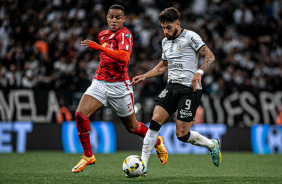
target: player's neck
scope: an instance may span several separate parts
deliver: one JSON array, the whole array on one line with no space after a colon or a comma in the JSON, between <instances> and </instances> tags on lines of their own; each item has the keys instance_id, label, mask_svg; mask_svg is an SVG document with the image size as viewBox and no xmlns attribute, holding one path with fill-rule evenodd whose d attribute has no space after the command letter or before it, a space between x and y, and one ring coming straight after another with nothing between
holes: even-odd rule
<instances>
[{"instance_id":1,"label":"player's neck","mask_svg":"<svg viewBox=\"0 0 282 184\"><path fill-rule=\"evenodd\" d=\"M121 28L115 31L111 30L109 28L107 29L113 33L117 32L123 28L123 25Z\"/></svg>"},{"instance_id":2,"label":"player's neck","mask_svg":"<svg viewBox=\"0 0 282 184\"><path fill-rule=\"evenodd\" d=\"M183 29L184 28L180 28L177 33L174 39L175 39L182 33Z\"/></svg>"}]
</instances>

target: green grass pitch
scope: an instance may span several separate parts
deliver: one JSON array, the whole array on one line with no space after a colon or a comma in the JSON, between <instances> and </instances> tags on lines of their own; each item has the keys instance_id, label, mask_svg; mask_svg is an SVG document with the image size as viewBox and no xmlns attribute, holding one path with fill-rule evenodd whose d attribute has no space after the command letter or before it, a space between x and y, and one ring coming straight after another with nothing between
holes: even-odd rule
<instances>
[{"instance_id":1,"label":"green grass pitch","mask_svg":"<svg viewBox=\"0 0 282 184\"><path fill-rule=\"evenodd\" d=\"M174 183L205 183L209 184L216 183L237 183L241 184L263 183L261 184L269 183L273 184L282 183L282 155L257 155L247 152L222 152L222 163L218 168L213 165L210 155L169 155L168 162L165 166L161 165L158 160L156 155L152 155L148 167L148 174L145 178L141 177L134 179L125 178L122 168L122 161L129 155L134 154L141 155L137 152L118 152L114 154L95 154L97 160L95 165L88 166L81 172L75 174L71 172L72 167L79 161L81 155L73 154L67 154L63 152L35 152L31 151L24 154L19 154L15 153L9 154L0 154L0 183L6 184L7 183L60 183L78 183L82 184L87 183L137 183L150 184L157 183L161 184Z\"/></svg>"}]
</instances>

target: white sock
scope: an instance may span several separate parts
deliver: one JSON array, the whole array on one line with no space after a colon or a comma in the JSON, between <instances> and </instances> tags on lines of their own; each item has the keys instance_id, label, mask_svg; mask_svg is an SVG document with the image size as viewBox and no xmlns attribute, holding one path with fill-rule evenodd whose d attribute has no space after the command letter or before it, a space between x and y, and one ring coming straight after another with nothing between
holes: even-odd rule
<instances>
[{"instance_id":1,"label":"white sock","mask_svg":"<svg viewBox=\"0 0 282 184\"><path fill-rule=\"evenodd\" d=\"M148 130L145 137L144 136L142 151L141 159L142 159L145 165L147 165L149 159L152 151L156 144L158 139L158 135L159 131L156 131L149 129Z\"/></svg>"},{"instance_id":2,"label":"white sock","mask_svg":"<svg viewBox=\"0 0 282 184\"><path fill-rule=\"evenodd\" d=\"M193 131L190 131L190 136L188 140L187 139L187 143L190 143L197 146L203 146L210 150L214 147L214 143L209 139L201 135L197 132Z\"/></svg>"}]
</instances>

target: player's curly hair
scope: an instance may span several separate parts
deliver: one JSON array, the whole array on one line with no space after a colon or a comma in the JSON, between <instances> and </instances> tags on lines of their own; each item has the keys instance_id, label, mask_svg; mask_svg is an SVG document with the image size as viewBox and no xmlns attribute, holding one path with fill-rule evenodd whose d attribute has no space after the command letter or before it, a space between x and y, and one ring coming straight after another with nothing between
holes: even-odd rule
<instances>
[{"instance_id":1,"label":"player's curly hair","mask_svg":"<svg viewBox=\"0 0 282 184\"><path fill-rule=\"evenodd\" d=\"M170 23L176 21L174 20L179 20L180 16L180 14L177 9L173 7L171 7L164 9L159 15L159 20L161 23L165 23L169 22Z\"/></svg>"},{"instance_id":2,"label":"player's curly hair","mask_svg":"<svg viewBox=\"0 0 282 184\"><path fill-rule=\"evenodd\" d=\"M123 11L124 14L125 10L124 10L123 6L116 4L112 5L108 10L109 11L111 9L119 9Z\"/></svg>"}]
</instances>

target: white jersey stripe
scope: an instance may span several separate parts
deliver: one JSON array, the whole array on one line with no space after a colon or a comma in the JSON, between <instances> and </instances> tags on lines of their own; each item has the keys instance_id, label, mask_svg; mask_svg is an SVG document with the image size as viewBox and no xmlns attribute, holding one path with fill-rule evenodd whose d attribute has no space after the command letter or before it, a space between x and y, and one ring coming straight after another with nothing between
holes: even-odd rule
<instances>
[{"instance_id":1,"label":"white jersey stripe","mask_svg":"<svg viewBox=\"0 0 282 184\"><path fill-rule=\"evenodd\" d=\"M122 33L122 44L124 44L124 33Z\"/></svg>"}]
</instances>

